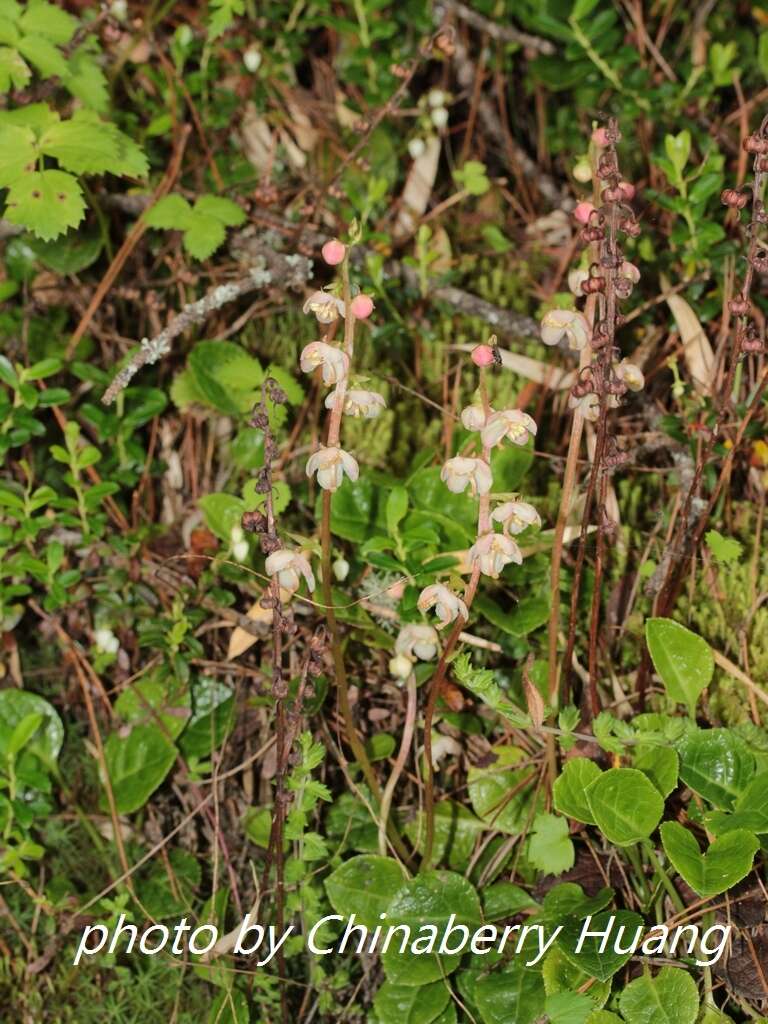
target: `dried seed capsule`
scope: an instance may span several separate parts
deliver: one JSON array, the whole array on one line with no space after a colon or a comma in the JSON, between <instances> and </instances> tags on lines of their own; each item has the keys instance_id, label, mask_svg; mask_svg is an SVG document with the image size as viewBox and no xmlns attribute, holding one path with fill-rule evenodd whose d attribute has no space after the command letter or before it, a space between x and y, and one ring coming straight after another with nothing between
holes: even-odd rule
<instances>
[{"instance_id":1,"label":"dried seed capsule","mask_svg":"<svg viewBox=\"0 0 768 1024\"><path fill-rule=\"evenodd\" d=\"M267 527L267 518L260 510L246 510L241 517L241 524L244 531L252 533L262 533L266 531Z\"/></svg>"},{"instance_id":2,"label":"dried seed capsule","mask_svg":"<svg viewBox=\"0 0 768 1024\"><path fill-rule=\"evenodd\" d=\"M746 206L749 200L748 194L740 192L731 188L722 190L721 197L721 201L724 205L741 210Z\"/></svg>"},{"instance_id":3,"label":"dried seed capsule","mask_svg":"<svg viewBox=\"0 0 768 1024\"><path fill-rule=\"evenodd\" d=\"M744 138L743 147L747 152L755 154L763 154L768 153L768 139L758 133L754 133Z\"/></svg>"},{"instance_id":4,"label":"dried seed capsule","mask_svg":"<svg viewBox=\"0 0 768 1024\"><path fill-rule=\"evenodd\" d=\"M738 298L729 301L729 311L735 316L743 316L749 313L751 306L750 302L742 296Z\"/></svg>"}]
</instances>

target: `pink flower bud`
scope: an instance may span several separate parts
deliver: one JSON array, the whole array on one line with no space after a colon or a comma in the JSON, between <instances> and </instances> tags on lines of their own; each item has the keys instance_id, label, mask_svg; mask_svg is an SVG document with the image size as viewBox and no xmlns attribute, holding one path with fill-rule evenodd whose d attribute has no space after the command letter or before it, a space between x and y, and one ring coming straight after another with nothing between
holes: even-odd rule
<instances>
[{"instance_id":1,"label":"pink flower bud","mask_svg":"<svg viewBox=\"0 0 768 1024\"><path fill-rule=\"evenodd\" d=\"M470 355L472 360L478 367L486 367L494 363L494 356L493 349L488 345L482 344L475 347Z\"/></svg>"},{"instance_id":2,"label":"pink flower bud","mask_svg":"<svg viewBox=\"0 0 768 1024\"><path fill-rule=\"evenodd\" d=\"M331 266L335 266L339 264L344 260L346 252L346 246L337 239L333 239L324 244L321 251L322 257L327 264Z\"/></svg>"},{"instance_id":3,"label":"pink flower bud","mask_svg":"<svg viewBox=\"0 0 768 1024\"><path fill-rule=\"evenodd\" d=\"M592 134L592 139L595 144L599 146L607 146L609 141L607 136L607 132L605 128L601 127L594 130Z\"/></svg>"},{"instance_id":4,"label":"pink flower bud","mask_svg":"<svg viewBox=\"0 0 768 1024\"><path fill-rule=\"evenodd\" d=\"M356 319L364 319L368 318L373 310L374 306L372 299L368 295L360 294L355 297L351 302L351 312Z\"/></svg>"},{"instance_id":5,"label":"pink flower bud","mask_svg":"<svg viewBox=\"0 0 768 1024\"><path fill-rule=\"evenodd\" d=\"M595 208L591 202L587 201L583 201L578 203L573 212L575 219L581 224L586 225L589 221L591 215L594 211Z\"/></svg>"},{"instance_id":6,"label":"pink flower bud","mask_svg":"<svg viewBox=\"0 0 768 1024\"><path fill-rule=\"evenodd\" d=\"M631 183L623 180L618 183L618 187L621 191L627 201L631 201L634 197L636 193L636 187Z\"/></svg>"}]
</instances>

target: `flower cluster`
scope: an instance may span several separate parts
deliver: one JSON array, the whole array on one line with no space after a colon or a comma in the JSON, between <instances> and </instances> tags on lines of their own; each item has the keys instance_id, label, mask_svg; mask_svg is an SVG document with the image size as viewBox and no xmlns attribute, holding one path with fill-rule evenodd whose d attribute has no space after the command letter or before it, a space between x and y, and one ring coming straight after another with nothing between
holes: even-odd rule
<instances>
[{"instance_id":1,"label":"flower cluster","mask_svg":"<svg viewBox=\"0 0 768 1024\"><path fill-rule=\"evenodd\" d=\"M619 241L620 235L634 239L639 233L639 225L629 204L635 194L635 187L621 177L615 145L621 137L616 121L612 119L606 127L598 128L593 135L593 143L601 150L597 163L601 205L597 207L587 201L578 202L573 215L581 226L580 237L583 242L594 247L597 257L587 269L573 270L569 276L569 287L579 297L595 296L593 323L579 310L553 309L543 316L541 328L541 339L548 345L562 344L577 352L589 347L593 352L591 362L581 368L569 398L570 408L579 411L584 418L591 421L605 420L607 410L617 407L628 390L636 391L644 388L644 376L639 368L621 356L615 345L616 330L624 320L618 310L619 301L628 298L640 277L639 269L626 259ZM617 449L614 437L606 436L602 458L606 466L617 465L626 460L626 455Z\"/></svg>"},{"instance_id":2,"label":"flower cluster","mask_svg":"<svg viewBox=\"0 0 768 1024\"><path fill-rule=\"evenodd\" d=\"M529 415L517 409L494 410L489 404L482 371L494 362L492 346L480 345L472 352L472 360L481 370L481 401L466 407L461 414L461 422L469 432L480 434L481 454L469 456L459 455L448 459L441 469L441 479L452 493L461 493L467 490L479 501L477 536L468 554L473 576L464 599L460 598L441 582L425 587L418 600L418 606L422 613L434 608L440 630L459 618L468 620L468 607L480 574L497 579L507 564L522 563L522 551L512 535L520 533L531 525L541 525L541 519L533 506L520 500L503 501L491 511L491 495L493 480L490 457L492 449L507 440L521 447L537 433L537 425ZM495 524L501 524L501 532L496 531Z\"/></svg>"},{"instance_id":3,"label":"flower cluster","mask_svg":"<svg viewBox=\"0 0 768 1024\"><path fill-rule=\"evenodd\" d=\"M329 338L339 318L346 320L343 346L331 344L329 340L313 341L303 349L299 360L303 372L312 373L320 368L323 384L334 389L325 398L325 408L330 411L327 439L309 458L306 468L307 476L315 475L319 486L332 493L342 485L345 474L352 481L358 480L359 468L356 459L339 445L341 421L345 414L353 417L374 418L387 406L381 394L366 389L349 387L353 350L354 320L367 318L373 310L373 303L369 296L360 293L349 300L349 310L344 299L324 290L318 290L310 295L303 307L305 313L313 313L318 323L330 327ZM334 238L322 247L324 261L331 266L341 265L348 294L348 250L344 244Z\"/></svg>"},{"instance_id":4,"label":"flower cluster","mask_svg":"<svg viewBox=\"0 0 768 1024\"><path fill-rule=\"evenodd\" d=\"M768 117L765 117L758 130L745 138L743 144L745 151L753 155L753 181L750 189L742 191L728 188L721 193L721 202L730 208L740 212L751 202L752 214L748 232L749 242L746 267L740 293L728 303L731 314L738 318L736 337L737 352L758 353L764 350L763 337L751 315L752 307L750 296L755 270L760 274L768 273L768 243L761 237L761 230L768 220L763 197L768 176Z\"/></svg>"}]
</instances>

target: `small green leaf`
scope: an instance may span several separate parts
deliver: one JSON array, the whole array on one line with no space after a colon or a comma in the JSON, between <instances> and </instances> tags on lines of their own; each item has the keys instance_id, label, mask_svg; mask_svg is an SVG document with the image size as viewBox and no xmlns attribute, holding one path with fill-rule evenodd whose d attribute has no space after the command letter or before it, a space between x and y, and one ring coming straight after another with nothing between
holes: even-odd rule
<instances>
[{"instance_id":1,"label":"small green leaf","mask_svg":"<svg viewBox=\"0 0 768 1024\"><path fill-rule=\"evenodd\" d=\"M742 544L733 538L725 537L716 530L710 530L705 535L705 540L708 547L717 561L721 563L726 564L737 562L741 556L743 548Z\"/></svg>"},{"instance_id":2,"label":"small green leaf","mask_svg":"<svg viewBox=\"0 0 768 1024\"><path fill-rule=\"evenodd\" d=\"M173 193L160 199L144 213L144 220L151 228L183 230L191 223L192 213L189 203L180 195Z\"/></svg>"},{"instance_id":3,"label":"small green leaf","mask_svg":"<svg viewBox=\"0 0 768 1024\"><path fill-rule=\"evenodd\" d=\"M46 37L56 44L63 45L69 42L77 28L77 21L74 17L61 7L41 0L31 0L19 19L19 26L23 33L29 35L40 35Z\"/></svg>"},{"instance_id":4,"label":"small green leaf","mask_svg":"<svg viewBox=\"0 0 768 1024\"><path fill-rule=\"evenodd\" d=\"M59 77L64 81L68 76L68 65L62 54L50 40L41 35L26 35L19 40L18 49L23 56L34 66L43 77Z\"/></svg>"},{"instance_id":5,"label":"small green leaf","mask_svg":"<svg viewBox=\"0 0 768 1024\"><path fill-rule=\"evenodd\" d=\"M183 242L185 250L198 260L204 260L211 256L214 251L222 245L226 237L226 230L221 221L214 217L193 211L190 222L184 233Z\"/></svg>"},{"instance_id":6,"label":"small green leaf","mask_svg":"<svg viewBox=\"0 0 768 1024\"><path fill-rule=\"evenodd\" d=\"M676 135L667 134L665 137L665 149L668 157L677 174L678 178L682 178L683 171L689 159L691 147L691 136L689 130L685 129Z\"/></svg>"},{"instance_id":7,"label":"small green leaf","mask_svg":"<svg viewBox=\"0 0 768 1024\"><path fill-rule=\"evenodd\" d=\"M30 712L16 724L9 739L6 752L9 758L14 759L18 754L27 744L43 722L44 716L39 712Z\"/></svg>"},{"instance_id":8,"label":"small green leaf","mask_svg":"<svg viewBox=\"0 0 768 1024\"><path fill-rule=\"evenodd\" d=\"M725 810L733 809L734 804L751 780L755 772L755 758L745 744L731 729L713 728L690 733L681 740L678 747L680 758L680 778L688 786L716 807Z\"/></svg>"},{"instance_id":9,"label":"small green leaf","mask_svg":"<svg viewBox=\"0 0 768 1024\"><path fill-rule=\"evenodd\" d=\"M618 952L612 943L608 942L602 950L603 939L599 937L586 937L580 942L585 918L573 918L563 922L563 929L556 942L568 960L586 974L603 982L607 981L632 957L631 940L639 929L643 929L644 923L641 915L625 910L608 910L590 916L589 932L605 932L609 927L613 918L611 934L616 935L623 926L623 941L620 947L628 952Z\"/></svg>"},{"instance_id":10,"label":"small green leaf","mask_svg":"<svg viewBox=\"0 0 768 1024\"><path fill-rule=\"evenodd\" d=\"M753 834L743 829L735 829L716 839L711 843L706 853L702 854L693 834L677 822L664 822L660 830L664 851L675 869L701 897L706 898L725 892L742 880L750 871L759 842Z\"/></svg>"},{"instance_id":11,"label":"small green leaf","mask_svg":"<svg viewBox=\"0 0 768 1024\"><path fill-rule=\"evenodd\" d=\"M84 214L85 206L81 188L75 177L62 171L46 170L41 172L30 172L14 181L8 192L5 216L10 222L27 227L40 239L49 240L57 237L69 228L78 226Z\"/></svg>"},{"instance_id":12,"label":"small green leaf","mask_svg":"<svg viewBox=\"0 0 768 1024\"><path fill-rule=\"evenodd\" d=\"M566 819L550 814L539 814L534 820L528 850L528 858L536 868L548 874L560 874L573 866L575 859L574 845L569 836L569 829Z\"/></svg>"},{"instance_id":13,"label":"small green leaf","mask_svg":"<svg viewBox=\"0 0 768 1024\"><path fill-rule=\"evenodd\" d=\"M553 788L554 806L561 814L587 824L595 824L595 820L585 793L587 787L601 775L601 770L595 762L585 757L576 757L567 761L561 773L555 781Z\"/></svg>"},{"instance_id":14,"label":"small green leaf","mask_svg":"<svg viewBox=\"0 0 768 1024\"><path fill-rule=\"evenodd\" d=\"M664 803L660 794L651 781L640 770L627 768L614 768L604 772L587 787L585 794L596 824L609 841L620 846L631 845L648 837L657 826L663 813Z\"/></svg>"},{"instance_id":15,"label":"small green leaf","mask_svg":"<svg viewBox=\"0 0 768 1024\"><path fill-rule=\"evenodd\" d=\"M214 218L227 227L239 226L245 222L246 216L245 211L235 202L227 198L211 195L203 195L197 199L193 211Z\"/></svg>"},{"instance_id":16,"label":"small green leaf","mask_svg":"<svg viewBox=\"0 0 768 1024\"><path fill-rule=\"evenodd\" d=\"M653 663L671 700L687 705L691 714L700 695L711 681L714 670L714 659L709 645L699 636L675 621L665 618L651 618L646 621L646 640Z\"/></svg>"},{"instance_id":17,"label":"small green leaf","mask_svg":"<svg viewBox=\"0 0 768 1024\"><path fill-rule=\"evenodd\" d=\"M0 93L7 93L11 88L24 89L31 79L32 73L29 67L15 48L5 47L0 47Z\"/></svg>"},{"instance_id":18,"label":"small green leaf","mask_svg":"<svg viewBox=\"0 0 768 1024\"><path fill-rule=\"evenodd\" d=\"M696 983L685 970L665 966L655 977L645 974L630 983L619 996L619 1008L628 1024L695 1024L699 1008L699 998Z\"/></svg>"},{"instance_id":19,"label":"small green leaf","mask_svg":"<svg viewBox=\"0 0 768 1024\"><path fill-rule=\"evenodd\" d=\"M385 516L389 535L393 537L397 535L399 524L405 516L408 510L408 493L406 488L401 486L396 486L390 492L387 498L385 509Z\"/></svg>"},{"instance_id":20,"label":"small green leaf","mask_svg":"<svg viewBox=\"0 0 768 1024\"><path fill-rule=\"evenodd\" d=\"M60 121L47 129L41 138L39 144L41 152L57 159L64 168L78 174L87 173L102 173L110 170L120 173L119 150L112 137L109 124L88 118L76 117L69 120Z\"/></svg>"}]
</instances>

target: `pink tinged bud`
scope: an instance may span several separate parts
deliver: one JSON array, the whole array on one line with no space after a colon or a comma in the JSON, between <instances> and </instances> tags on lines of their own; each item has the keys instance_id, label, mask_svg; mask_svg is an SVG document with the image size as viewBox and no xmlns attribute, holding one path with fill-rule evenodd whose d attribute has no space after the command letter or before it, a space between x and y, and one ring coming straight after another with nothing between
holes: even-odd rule
<instances>
[{"instance_id":1,"label":"pink tinged bud","mask_svg":"<svg viewBox=\"0 0 768 1024\"><path fill-rule=\"evenodd\" d=\"M475 347L471 354L471 358L474 364L480 367L486 367L492 365L494 361L494 356L493 349L488 345L483 344Z\"/></svg>"},{"instance_id":2,"label":"pink tinged bud","mask_svg":"<svg viewBox=\"0 0 768 1024\"><path fill-rule=\"evenodd\" d=\"M578 203L573 212L575 218L580 224L585 225L589 222L590 216L594 212L595 208L591 202L587 201L583 201Z\"/></svg>"},{"instance_id":3,"label":"pink tinged bud","mask_svg":"<svg viewBox=\"0 0 768 1024\"><path fill-rule=\"evenodd\" d=\"M337 239L332 239L324 244L321 251L323 260L330 266L335 266L343 262L346 254L346 246Z\"/></svg>"},{"instance_id":4,"label":"pink tinged bud","mask_svg":"<svg viewBox=\"0 0 768 1024\"><path fill-rule=\"evenodd\" d=\"M609 142L606 129L601 127L594 130L592 134L592 139L595 144L603 147L607 146Z\"/></svg>"},{"instance_id":5,"label":"pink tinged bud","mask_svg":"<svg viewBox=\"0 0 768 1024\"><path fill-rule=\"evenodd\" d=\"M352 299L350 308L354 317L362 320L368 318L374 309L374 305L372 299L366 295L361 294Z\"/></svg>"},{"instance_id":6,"label":"pink tinged bud","mask_svg":"<svg viewBox=\"0 0 768 1024\"><path fill-rule=\"evenodd\" d=\"M626 201L630 201L635 197L636 189L634 185L626 181L619 181L618 187L623 194Z\"/></svg>"}]
</instances>

